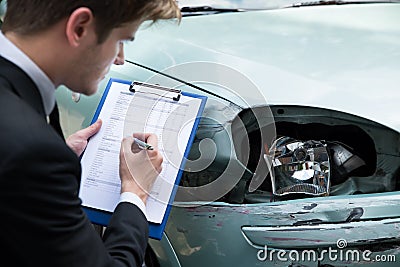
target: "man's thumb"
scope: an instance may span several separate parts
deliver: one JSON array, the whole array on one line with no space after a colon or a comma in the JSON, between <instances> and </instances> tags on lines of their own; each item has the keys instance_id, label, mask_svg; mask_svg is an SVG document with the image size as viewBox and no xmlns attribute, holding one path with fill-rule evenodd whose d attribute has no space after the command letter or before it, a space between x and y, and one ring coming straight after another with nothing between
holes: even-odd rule
<instances>
[{"instance_id":1,"label":"man's thumb","mask_svg":"<svg viewBox=\"0 0 400 267\"><path fill-rule=\"evenodd\" d=\"M81 130L81 134L86 137L86 139L90 138L92 136L97 133L100 129L102 125L102 123L101 119L98 119L97 121L88 127L84 129Z\"/></svg>"}]
</instances>

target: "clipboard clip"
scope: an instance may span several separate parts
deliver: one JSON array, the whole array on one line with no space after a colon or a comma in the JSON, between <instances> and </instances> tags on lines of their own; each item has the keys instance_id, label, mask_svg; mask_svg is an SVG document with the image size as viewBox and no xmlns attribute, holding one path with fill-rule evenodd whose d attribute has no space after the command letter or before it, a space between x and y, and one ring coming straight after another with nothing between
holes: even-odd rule
<instances>
[{"instance_id":1,"label":"clipboard clip","mask_svg":"<svg viewBox=\"0 0 400 267\"><path fill-rule=\"evenodd\" d=\"M164 97L173 99L175 101L179 101L181 96L181 90L165 87L158 85L135 81L130 84L129 91L134 93L137 92L146 93L150 93L150 92L139 91L134 88L135 85L161 90L174 93L178 93L176 97L170 97L159 94L156 94L156 95ZM156 93L151 93L153 94L155 94Z\"/></svg>"}]
</instances>

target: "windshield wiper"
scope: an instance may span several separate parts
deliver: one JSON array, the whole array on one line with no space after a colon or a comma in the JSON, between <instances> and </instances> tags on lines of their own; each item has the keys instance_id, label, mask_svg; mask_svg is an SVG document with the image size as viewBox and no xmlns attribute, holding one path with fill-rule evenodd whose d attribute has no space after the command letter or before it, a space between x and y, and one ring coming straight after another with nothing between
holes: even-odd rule
<instances>
[{"instance_id":1,"label":"windshield wiper","mask_svg":"<svg viewBox=\"0 0 400 267\"><path fill-rule=\"evenodd\" d=\"M245 9L231 8L218 8L210 6L192 6L190 7L182 7L181 10L182 16L192 16L203 15L214 14L225 13L238 12L242 12L246 11Z\"/></svg>"},{"instance_id":2,"label":"windshield wiper","mask_svg":"<svg viewBox=\"0 0 400 267\"><path fill-rule=\"evenodd\" d=\"M319 0L321 1L316 1L300 2L285 6L286 8L295 7L317 6L328 5L338 5L357 4L368 4L387 3L399 3L400 1L398 0L373 0L367 1L369 0L363 1L361 0L357 1L353 1L333 0Z\"/></svg>"},{"instance_id":3,"label":"windshield wiper","mask_svg":"<svg viewBox=\"0 0 400 267\"><path fill-rule=\"evenodd\" d=\"M228 99L220 95L189 82L187 82L183 80L173 76L154 69L138 63L130 60L125 59L125 62L131 64L149 71L163 76L179 82L188 86L216 97L228 102L237 107L241 109L243 109L243 107Z\"/></svg>"}]
</instances>

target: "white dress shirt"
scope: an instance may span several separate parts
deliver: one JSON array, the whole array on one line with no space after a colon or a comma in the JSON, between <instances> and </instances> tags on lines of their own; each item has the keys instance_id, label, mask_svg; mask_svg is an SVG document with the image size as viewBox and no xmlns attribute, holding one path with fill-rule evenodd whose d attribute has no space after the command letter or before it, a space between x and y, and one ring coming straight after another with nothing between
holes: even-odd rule
<instances>
[{"instance_id":1,"label":"white dress shirt","mask_svg":"<svg viewBox=\"0 0 400 267\"><path fill-rule=\"evenodd\" d=\"M31 78L38 88L41 96L45 111L46 115L49 115L53 109L55 104L55 86L45 73L23 52L17 47L8 39L4 35L1 31L0 33L0 55L6 59L13 63L19 67Z\"/></svg>"}]
</instances>

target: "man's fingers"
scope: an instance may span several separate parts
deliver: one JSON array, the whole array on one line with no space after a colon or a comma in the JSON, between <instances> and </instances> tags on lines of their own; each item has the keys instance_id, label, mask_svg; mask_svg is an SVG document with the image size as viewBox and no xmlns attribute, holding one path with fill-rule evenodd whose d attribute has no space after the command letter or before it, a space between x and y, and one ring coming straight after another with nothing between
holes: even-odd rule
<instances>
[{"instance_id":1,"label":"man's fingers","mask_svg":"<svg viewBox=\"0 0 400 267\"><path fill-rule=\"evenodd\" d=\"M145 142L152 146L155 149L159 148L158 147L158 140L156 135L152 133L133 133L132 135L133 137Z\"/></svg>"},{"instance_id":2,"label":"man's fingers","mask_svg":"<svg viewBox=\"0 0 400 267\"><path fill-rule=\"evenodd\" d=\"M98 119L95 123L84 129L80 130L80 132L81 136L85 139L87 139L94 135L95 134L100 130L102 123L101 119Z\"/></svg>"},{"instance_id":3,"label":"man's fingers","mask_svg":"<svg viewBox=\"0 0 400 267\"><path fill-rule=\"evenodd\" d=\"M150 134L151 133L134 133L131 135L135 138L137 138L143 141L146 141Z\"/></svg>"},{"instance_id":4,"label":"man's fingers","mask_svg":"<svg viewBox=\"0 0 400 267\"><path fill-rule=\"evenodd\" d=\"M146 142L151 145L156 149L158 148L158 140L156 135L154 134L149 134L146 139Z\"/></svg>"},{"instance_id":5,"label":"man's fingers","mask_svg":"<svg viewBox=\"0 0 400 267\"><path fill-rule=\"evenodd\" d=\"M131 137L127 137L123 138L123 139L121 143L121 148L124 153L131 152L132 152L133 138Z\"/></svg>"},{"instance_id":6,"label":"man's fingers","mask_svg":"<svg viewBox=\"0 0 400 267\"><path fill-rule=\"evenodd\" d=\"M96 122L86 129L88 129L88 131L87 132L89 136L87 137L90 137L95 134L99 131L102 125L102 120L100 119L99 118Z\"/></svg>"}]
</instances>

